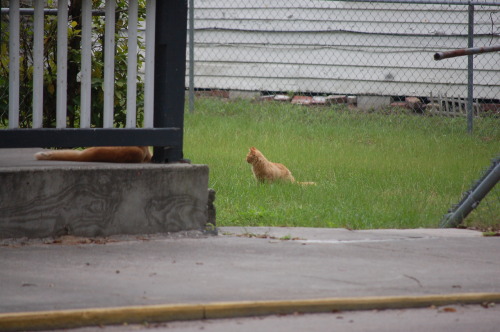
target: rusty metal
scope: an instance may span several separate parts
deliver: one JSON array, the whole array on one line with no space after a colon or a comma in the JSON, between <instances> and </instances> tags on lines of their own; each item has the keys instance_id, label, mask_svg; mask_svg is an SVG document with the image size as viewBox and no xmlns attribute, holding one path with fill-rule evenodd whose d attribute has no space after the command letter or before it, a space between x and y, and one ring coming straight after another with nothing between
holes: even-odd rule
<instances>
[{"instance_id":1,"label":"rusty metal","mask_svg":"<svg viewBox=\"0 0 500 332\"><path fill-rule=\"evenodd\" d=\"M449 58L462 56L476 54L477 54L500 51L500 45L492 45L494 46L482 47L472 48L460 49L451 51L443 52L438 52L434 54L434 60L440 60Z\"/></svg>"}]
</instances>

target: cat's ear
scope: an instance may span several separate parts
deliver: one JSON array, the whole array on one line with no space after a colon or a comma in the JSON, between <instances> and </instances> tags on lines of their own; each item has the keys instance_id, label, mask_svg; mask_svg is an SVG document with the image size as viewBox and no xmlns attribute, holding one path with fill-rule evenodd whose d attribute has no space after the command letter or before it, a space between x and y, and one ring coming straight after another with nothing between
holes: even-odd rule
<instances>
[{"instance_id":1,"label":"cat's ear","mask_svg":"<svg viewBox=\"0 0 500 332\"><path fill-rule=\"evenodd\" d=\"M255 151L257 149L255 147L251 147L250 149L251 151Z\"/></svg>"}]
</instances>

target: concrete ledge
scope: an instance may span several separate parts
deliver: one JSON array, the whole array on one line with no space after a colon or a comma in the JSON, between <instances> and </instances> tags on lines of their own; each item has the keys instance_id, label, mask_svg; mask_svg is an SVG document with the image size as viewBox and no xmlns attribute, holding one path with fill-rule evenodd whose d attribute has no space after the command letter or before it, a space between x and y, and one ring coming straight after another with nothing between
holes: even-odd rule
<instances>
[{"instance_id":1,"label":"concrete ledge","mask_svg":"<svg viewBox=\"0 0 500 332\"><path fill-rule=\"evenodd\" d=\"M426 295L420 296L393 296L313 299L305 300L221 302L198 304L161 305L105 308L33 312L11 313L0 314L0 331L36 330L46 330L118 324L140 324L146 322L162 322L186 320L214 319L271 315L277 314L308 313L314 313L338 311L400 309L459 304L473 304L494 303L500 301L500 293L464 293L460 294Z\"/></svg>"},{"instance_id":2,"label":"concrete ledge","mask_svg":"<svg viewBox=\"0 0 500 332\"><path fill-rule=\"evenodd\" d=\"M208 167L204 165L174 164L124 164L57 162L31 161L33 149L28 149L20 158L11 157L16 155L14 151L9 151L11 158L9 163L4 157L0 165L0 238L13 238L26 237L35 238L66 235L73 235L90 237L123 234L160 233L204 229L208 221Z\"/></svg>"}]
</instances>

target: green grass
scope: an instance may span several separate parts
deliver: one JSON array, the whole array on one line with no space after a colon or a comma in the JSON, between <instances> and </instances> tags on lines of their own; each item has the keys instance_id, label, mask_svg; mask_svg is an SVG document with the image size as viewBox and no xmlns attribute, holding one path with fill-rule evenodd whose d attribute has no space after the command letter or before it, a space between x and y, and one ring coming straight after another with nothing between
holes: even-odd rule
<instances>
[{"instance_id":1,"label":"green grass","mask_svg":"<svg viewBox=\"0 0 500 332\"><path fill-rule=\"evenodd\" d=\"M464 118L430 117L400 112L362 112L341 108L320 107L315 108L272 102L228 101L217 99L206 98L197 100L194 114L186 113L184 155L195 163L209 164L210 169L210 186L217 191L216 205L218 226L291 226L314 227L345 227L353 229L437 227L441 217L488 165L491 158L500 152L500 118L476 118L474 135L465 134L466 123ZM286 164L298 181L315 181L317 186L302 186L284 183L268 184L257 184L245 159L250 146L259 148L269 160Z\"/></svg>"}]
</instances>

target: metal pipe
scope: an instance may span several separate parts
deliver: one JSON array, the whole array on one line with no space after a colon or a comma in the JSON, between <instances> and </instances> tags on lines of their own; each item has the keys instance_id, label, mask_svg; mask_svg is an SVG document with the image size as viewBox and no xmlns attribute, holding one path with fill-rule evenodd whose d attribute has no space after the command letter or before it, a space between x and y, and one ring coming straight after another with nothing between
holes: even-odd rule
<instances>
[{"instance_id":1,"label":"metal pipe","mask_svg":"<svg viewBox=\"0 0 500 332\"><path fill-rule=\"evenodd\" d=\"M91 49L92 37L92 23L91 12L92 0L82 0L82 24L81 41L82 45L81 50L81 96L80 127L83 128L90 128L91 124L91 84L92 62L92 53Z\"/></svg>"},{"instance_id":2,"label":"metal pipe","mask_svg":"<svg viewBox=\"0 0 500 332\"><path fill-rule=\"evenodd\" d=\"M43 10L44 0L35 0L35 10L33 26L33 128L41 128L43 125L43 90L44 68L44 47L43 43L44 39L44 21Z\"/></svg>"},{"instance_id":3,"label":"metal pipe","mask_svg":"<svg viewBox=\"0 0 500 332\"><path fill-rule=\"evenodd\" d=\"M128 39L127 43L128 47L127 68L127 101L126 124L126 128L136 128L136 116L137 112L136 108L137 104L137 61L137 44L138 36L137 32L138 16L138 0L130 0L128 9L129 13L128 22Z\"/></svg>"},{"instance_id":4,"label":"metal pipe","mask_svg":"<svg viewBox=\"0 0 500 332\"><path fill-rule=\"evenodd\" d=\"M438 61L439 60L456 57L468 55L479 54L493 52L500 51L500 45L492 45L494 46L481 47L461 49L454 50L452 51L442 52L438 52L434 54L434 60Z\"/></svg>"},{"instance_id":5,"label":"metal pipe","mask_svg":"<svg viewBox=\"0 0 500 332\"><path fill-rule=\"evenodd\" d=\"M106 0L105 7L106 14L105 17L105 34L104 63L104 97L103 126L105 128L112 128L114 120L114 69L115 61L114 57L115 43L115 16L116 2L113 0Z\"/></svg>"},{"instance_id":6,"label":"metal pipe","mask_svg":"<svg viewBox=\"0 0 500 332\"><path fill-rule=\"evenodd\" d=\"M472 190L467 195L459 204L455 210L444 216L444 217L440 224L440 227L445 228L451 228L456 227L461 224L464 219L477 207L480 202L495 186L500 180L500 157L493 162L492 166L483 178L480 180L478 185Z\"/></svg>"},{"instance_id":7,"label":"metal pipe","mask_svg":"<svg viewBox=\"0 0 500 332\"><path fill-rule=\"evenodd\" d=\"M68 3L61 0L58 4L57 27L57 67L56 110L56 128L66 128L67 124L66 120L67 114L67 89L68 47Z\"/></svg>"},{"instance_id":8,"label":"metal pipe","mask_svg":"<svg viewBox=\"0 0 500 332\"><path fill-rule=\"evenodd\" d=\"M156 6L156 0L146 0L146 30L145 34L146 40L146 46L144 63L145 69L144 96L144 121L143 128L154 128L154 77L155 55L155 48Z\"/></svg>"},{"instance_id":9,"label":"metal pipe","mask_svg":"<svg viewBox=\"0 0 500 332\"><path fill-rule=\"evenodd\" d=\"M473 54L468 54L468 88L467 111L467 130L470 135L473 130L473 100L474 82L473 78L474 74L474 66L473 61L474 59ZM468 23L468 48L474 48L474 6L470 5L468 10L469 14Z\"/></svg>"}]
</instances>

